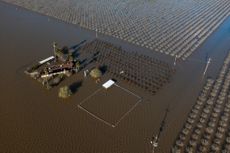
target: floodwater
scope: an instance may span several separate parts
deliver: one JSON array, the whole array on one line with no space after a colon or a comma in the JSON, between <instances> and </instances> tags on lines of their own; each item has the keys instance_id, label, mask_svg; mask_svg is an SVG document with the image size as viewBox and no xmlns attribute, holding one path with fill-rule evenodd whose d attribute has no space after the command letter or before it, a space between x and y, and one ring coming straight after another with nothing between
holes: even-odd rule
<instances>
[{"instance_id":1,"label":"floodwater","mask_svg":"<svg viewBox=\"0 0 230 153\"><path fill-rule=\"evenodd\" d=\"M74 45L79 43L83 40L91 40L95 37L95 33L32 12L13 6L4 3L0 3L0 53L1 51L0 62L1 71L0 76L0 153L61 153L65 152L74 153L147 153L151 152L151 147L149 142L153 134L157 134L166 109L169 108L169 113L166 119L165 126L162 133L159 146L156 151L160 153L168 153L189 111L194 103L205 80L202 75L205 65L205 60L207 53L213 59L207 76L215 77L221 65L226 54L230 49L230 21L229 19L222 25L220 29L209 38L206 43L202 45L194 55L186 61L180 61L176 67L177 71L173 78L172 82L164 87L157 95L153 96L148 95L136 88L125 84L121 82L118 83L144 98L138 106L114 128L110 127L86 113L77 107L84 99L100 88L100 84L96 84L89 78L83 81L84 77L80 74L64 81L61 85L83 82L76 90L76 94L66 101L57 98L58 88L47 91L38 83L27 76L23 73L24 69L31 63L38 60L46 58L52 54L52 42L55 41L61 45ZM134 50L141 50L145 54L150 54L148 50L127 44L122 41L104 36L100 36L101 38L123 46L125 49ZM173 59L160 55L151 54L152 56L161 57L171 63ZM110 102L115 103L119 92L115 92ZM110 77L106 76L103 81Z\"/></svg>"}]
</instances>

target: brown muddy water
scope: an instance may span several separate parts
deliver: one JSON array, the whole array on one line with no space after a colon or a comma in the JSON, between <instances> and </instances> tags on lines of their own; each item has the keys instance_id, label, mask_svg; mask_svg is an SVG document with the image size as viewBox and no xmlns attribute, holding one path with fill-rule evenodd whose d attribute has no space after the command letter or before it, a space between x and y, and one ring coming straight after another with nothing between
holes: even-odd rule
<instances>
[{"instance_id":1,"label":"brown muddy water","mask_svg":"<svg viewBox=\"0 0 230 153\"><path fill-rule=\"evenodd\" d=\"M27 76L23 73L24 69L32 62L45 58L52 54L52 42L55 41L62 45L74 45L84 40L90 40L95 37L95 33L68 24L13 6L4 3L0 3L0 66L1 70L0 75L0 153L107 153L150 153L151 149L150 140L152 135L158 133L160 125L165 113L165 109L169 107L169 112L163 132L160 138L160 144L156 151L160 153L168 153L176 137L182 126L187 114L195 102L197 96L205 80L202 76L205 64L205 59L207 55L212 57L213 61L206 76L215 77L221 65L226 54L230 49L230 20L228 19L198 50L195 54L185 62L181 60L176 67L177 70L171 83L167 85L154 96L151 96L136 88L128 85L122 82L117 82L122 86L136 93L144 99L114 128L110 127L78 108L78 105L95 91L100 88L100 84L96 84L89 78L83 81L83 75L79 74L65 81L60 85L79 83L82 85L77 88L75 95L65 101L57 98L58 88L47 91L39 84ZM148 55L163 59L171 64L174 59L158 54L151 54L148 50L127 44L122 41L104 36L99 36L103 39L120 45L127 50L138 50ZM114 113L110 105L98 102L96 98L91 101L92 105L86 103L88 108L93 111L98 108L92 107L97 103L100 110L100 115L109 114L109 110ZM112 105L121 103L121 101L117 102L120 91L115 90L108 100ZM133 102L128 101L134 98L127 98L127 105L123 103L120 107L128 109ZM117 120L114 116L106 116L108 119ZM109 78L109 76L105 76L102 82Z\"/></svg>"}]
</instances>

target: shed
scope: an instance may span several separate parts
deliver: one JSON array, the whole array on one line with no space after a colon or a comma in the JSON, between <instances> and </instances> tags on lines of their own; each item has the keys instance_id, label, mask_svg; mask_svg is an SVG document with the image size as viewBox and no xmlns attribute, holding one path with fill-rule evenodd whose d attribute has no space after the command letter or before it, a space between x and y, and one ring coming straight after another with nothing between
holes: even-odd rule
<instances>
[{"instance_id":1,"label":"shed","mask_svg":"<svg viewBox=\"0 0 230 153\"><path fill-rule=\"evenodd\" d=\"M110 79L111 80L109 80L102 85L105 89L107 89L111 87L111 86L115 84L115 81L114 81Z\"/></svg>"}]
</instances>

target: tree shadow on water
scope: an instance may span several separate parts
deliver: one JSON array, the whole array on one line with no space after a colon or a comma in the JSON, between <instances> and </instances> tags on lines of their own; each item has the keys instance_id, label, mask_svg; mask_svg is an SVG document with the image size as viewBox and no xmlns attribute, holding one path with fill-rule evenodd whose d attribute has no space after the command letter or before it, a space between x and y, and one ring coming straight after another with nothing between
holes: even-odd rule
<instances>
[{"instance_id":1,"label":"tree shadow on water","mask_svg":"<svg viewBox=\"0 0 230 153\"><path fill-rule=\"evenodd\" d=\"M86 43L86 40L84 40L79 43L70 47L70 49L76 49Z\"/></svg>"},{"instance_id":2,"label":"tree shadow on water","mask_svg":"<svg viewBox=\"0 0 230 153\"><path fill-rule=\"evenodd\" d=\"M102 65L104 66L100 66L99 68L104 76L104 74L105 74L108 68L108 66L106 65Z\"/></svg>"},{"instance_id":3,"label":"tree shadow on water","mask_svg":"<svg viewBox=\"0 0 230 153\"><path fill-rule=\"evenodd\" d=\"M78 51L80 50L82 46L86 43L86 40L81 41L79 44L74 45L69 48L70 49L72 50L72 55L76 58L80 56L78 55L80 55Z\"/></svg>"},{"instance_id":4,"label":"tree shadow on water","mask_svg":"<svg viewBox=\"0 0 230 153\"><path fill-rule=\"evenodd\" d=\"M71 87L69 87L73 94L74 93L75 94L82 85L82 81L76 81L78 82L74 82L74 83L69 86Z\"/></svg>"}]
</instances>

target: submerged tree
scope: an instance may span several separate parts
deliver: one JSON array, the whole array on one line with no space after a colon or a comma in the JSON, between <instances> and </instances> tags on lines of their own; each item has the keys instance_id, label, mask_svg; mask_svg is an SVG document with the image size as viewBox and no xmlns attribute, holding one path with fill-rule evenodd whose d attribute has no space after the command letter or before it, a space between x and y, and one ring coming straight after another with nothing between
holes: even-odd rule
<instances>
[{"instance_id":1,"label":"submerged tree","mask_svg":"<svg viewBox=\"0 0 230 153\"><path fill-rule=\"evenodd\" d=\"M95 68L91 70L90 75L90 76L96 80L96 84L97 83L99 82L102 75L102 73L100 69L96 68Z\"/></svg>"},{"instance_id":2,"label":"submerged tree","mask_svg":"<svg viewBox=\"0 0 230 153\"><path fill-rule=\"evenodd\" d=\"M61 87L59 90L59 94L57 95L61 98L67 98L71 96L73 94L71 90L68 86L63 86L65 87Z\"/></svg>"}]
</instances>

